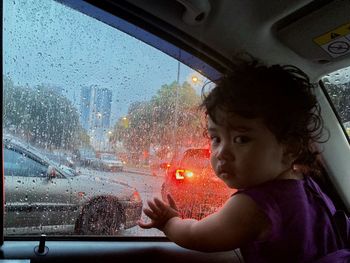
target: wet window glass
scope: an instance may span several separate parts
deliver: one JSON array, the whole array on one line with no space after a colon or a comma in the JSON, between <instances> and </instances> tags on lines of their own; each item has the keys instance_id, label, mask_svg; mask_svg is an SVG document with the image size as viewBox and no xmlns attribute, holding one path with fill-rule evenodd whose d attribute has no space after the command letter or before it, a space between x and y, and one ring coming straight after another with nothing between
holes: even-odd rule
<instances>
[{"instance_id":1,"label":"wet window glass","mask_svg":"<svg viewBox=\"0 0 350 263\"><path fill-rule=\"evenodd\" d=\"M350 66L339 70L330 74L329 74L322 78L322 80L337 113L341 121L348 136L350 136Z\"/></svg>"},{"instance_id":2,"label":"wet window glass","mask_svg":"<svg viewBox=\"0 0 350 263\"><path fill-rule=\"evenodd\" d=\"M135 28L135 35L117 29L111 21L107 23L55 1L4 1L4 21L3 36L4 40L3 105L3 139L5 162L5 235L73 235L158 236L164 235L156 229L142 230L137 225L138 220L145 217L142 213L142 207L146 205L146 200L155 197L164 197L168 192L174 196L183 217L201 218L216 210L231 194L209 167L209 143L203 135L203 113L198 110L203 85L209 87L215 85L203 73L208 66L203 66L203 71L197 67L199 59L192 63L186 52L175 48L155 47L140 40L143 30Z\"/></svg>"},{"instance_id":3,"label":"wet window glass","mask_svg":"<svg viewBox=\"0 0 350 263\"><path fill-rule=\"evenodd\" d=\"M183 157L180 164L186 166L191 165L195 167L201 168L205 167L210 166L210 164L209 160L210 154L208 149L198 149L194 150L187 150Z\"/></svg>"}]
</instances>

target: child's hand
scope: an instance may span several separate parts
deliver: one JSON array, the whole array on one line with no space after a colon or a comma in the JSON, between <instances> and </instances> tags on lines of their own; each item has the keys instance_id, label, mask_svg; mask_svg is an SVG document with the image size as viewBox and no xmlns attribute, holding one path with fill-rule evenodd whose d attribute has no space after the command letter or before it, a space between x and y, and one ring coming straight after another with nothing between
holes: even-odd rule
<instances>
[{"instance_id":1,"label":"child's hand","mask_svg":"<svg viewBox=\"0 0 350 263\"><path fill-rule=\"evenodd\" d=\"M137 224L142 228L147 229L152 228L156 228L162 230L169 219L180 216L179 215L178 210L176 206L176 204L172 197L168 193L167 197L169 205L165 203L157 198L154 198L154 201L148 201L149 208L147 208L143 209L144 213L151 219L151 223L146 223L140 220Z\"/></svg>"}]
</instances>

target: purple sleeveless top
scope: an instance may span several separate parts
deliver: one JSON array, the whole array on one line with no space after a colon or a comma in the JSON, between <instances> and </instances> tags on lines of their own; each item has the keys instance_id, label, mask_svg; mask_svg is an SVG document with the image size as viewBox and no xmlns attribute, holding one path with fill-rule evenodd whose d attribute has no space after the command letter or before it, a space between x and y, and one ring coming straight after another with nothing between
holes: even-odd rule
<instances>
[{"instance_id":1,"label":"purple sleeveless top","mask_svg":"<svg viewBox=\"0 0 350 263\"><path fill-rule=\"evenodd\" d=\"M234 194L244 193L253 199L271 222L271 229L265 241L256 241L241 248L241 252L246 263L252 262L256 263L263 262L314 262L328 254L338 250L337 243L337 237L334 231L329 217L325 209L317 198L309 191L307 185L311 183L321 191L315 182L310 178L306 178L302 180L275 180L247 189L240 190ZM332 214L336 211L331 201L326 195L322 193L324 199L330 207ZM350 257L350 253L344 257ZM349 262L347 261L335 261L338 262Z\"/></svg>"}]
</instances>

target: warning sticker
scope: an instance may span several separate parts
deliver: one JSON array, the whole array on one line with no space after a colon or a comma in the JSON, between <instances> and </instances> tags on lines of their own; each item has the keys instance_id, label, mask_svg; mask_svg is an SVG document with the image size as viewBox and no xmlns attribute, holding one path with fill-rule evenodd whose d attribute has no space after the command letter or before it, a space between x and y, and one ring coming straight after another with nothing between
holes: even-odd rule
<instances>
[{"instance_id":1,"label":"warning sticker","mask_svg":"<svg viewBox=\"0 0 350 263\"><path fill-rule=\"evenodd\" d=\"M330 56L335 57L343 56L344 55L350 53L350 23L341 26L316 38L313 39L313 41L327 52Z\"/></svg>"}]
</instances>

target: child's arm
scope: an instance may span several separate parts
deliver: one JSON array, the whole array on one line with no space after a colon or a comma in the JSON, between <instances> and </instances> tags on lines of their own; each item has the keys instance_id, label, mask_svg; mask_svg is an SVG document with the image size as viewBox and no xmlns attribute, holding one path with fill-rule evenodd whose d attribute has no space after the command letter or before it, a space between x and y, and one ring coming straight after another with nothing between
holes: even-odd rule
<instances>
[{"instance_id":1,"label":"child's arm","mask_svg":"<svg viewBox=\"0 0 350 263\"><path fill-rule=\"evenodd\" d=\"M168 195L169 205L166 204L159 199L155 199L154 202L148 202L151 209L144 209L145 214L153 220L148 224L140 222L139 225L144 228L148 228L155 227L163 231L169 239L181 246L191 249L208 252L215 251L221 251L234 249L242 246L247 242L260 238L266 233L269 227L269 223L265 215L257 207L254 201L244 194L239 194L230 198L222 208L217 212L199 221L191 219L182 219L178 217L175 203L172 198Z\"/></svg>"}]
</instances>

